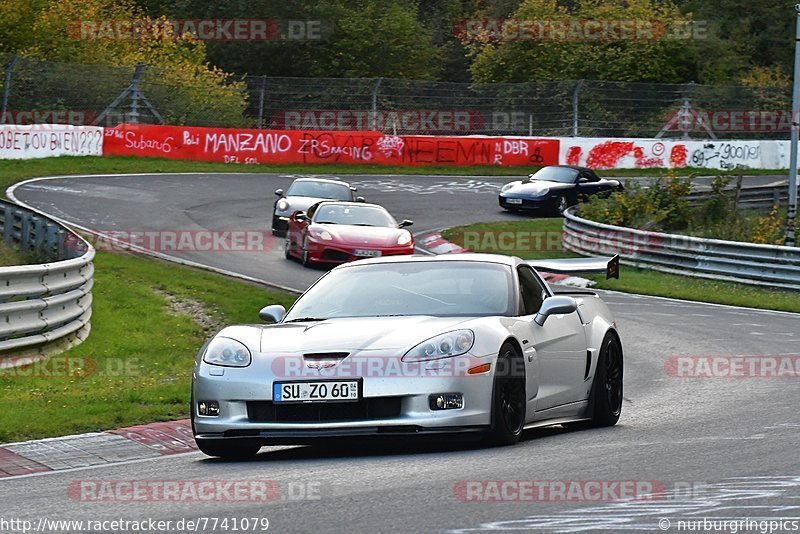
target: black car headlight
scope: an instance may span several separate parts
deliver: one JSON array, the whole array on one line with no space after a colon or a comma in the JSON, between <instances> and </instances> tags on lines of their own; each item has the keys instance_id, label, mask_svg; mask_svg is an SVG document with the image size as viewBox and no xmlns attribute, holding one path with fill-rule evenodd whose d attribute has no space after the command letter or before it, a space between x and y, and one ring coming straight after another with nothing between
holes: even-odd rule
<instances>
[{"instance_id":1,"label":"black car headlight","mask_svg":"<svg viewBox=\"0 0 800 534\"><path fill-rule=\"evenodd\" d=\"M536 197L541 197L545 196L550 192L550 188L544 188L531 192L531 196Z\"/></svg>"},{"instance_id":2,"label":"black car headlight","mask_svg":"<svg viewBox=\"0 0 800 534\"><path fill-rule=\"evenodd\" d=\"M512 183L508 183L502 186L501 191L501 193L506 191L512 188L520 182L510 182Z\"/></svg>"}]
</instances>

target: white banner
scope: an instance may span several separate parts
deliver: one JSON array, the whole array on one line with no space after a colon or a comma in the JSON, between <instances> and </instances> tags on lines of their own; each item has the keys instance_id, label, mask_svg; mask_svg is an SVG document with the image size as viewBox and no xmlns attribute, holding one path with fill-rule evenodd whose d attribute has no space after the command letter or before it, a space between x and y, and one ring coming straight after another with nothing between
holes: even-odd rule
<instances>
[{"instance_id":1,"label":"white banner","mask_svg":"<svg viewBox=\"0 0 800 534\"><path fill-rule=\"evenodd\" d=\"M778 140L689 140L667 139L625 138L583 138L561 137L560 141L559 162L563 164L580 165L595 169L674 168L692 167L722 170L727 170L736 168L773 169L787 169L789 161L789 142Z\"/></svg>"},{"instance_id":2,"label":"white banner","mask_svg":"<svg viewBox=\"0 0 800 534\"><path fill-rule=\"evenodd\" d=\"M0 125L0 159L28 159L58 156L101 156L103 152L103 127L50 124L37 124L35 125Z\"/></svg>"}]
</instances>

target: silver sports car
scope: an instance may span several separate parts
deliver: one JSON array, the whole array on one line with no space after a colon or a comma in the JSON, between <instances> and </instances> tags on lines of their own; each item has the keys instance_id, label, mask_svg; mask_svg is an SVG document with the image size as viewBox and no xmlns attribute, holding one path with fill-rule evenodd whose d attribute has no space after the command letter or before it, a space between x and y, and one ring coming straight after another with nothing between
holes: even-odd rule
<instances>
[{"instance_id":1,"label":"silver sports car","mask_svg":"<svg viewBox=\"0 0 800 534\"><path fill-rule=\"evenodd\" d=\"M531 265L518 258L483 253L426 257L391 257L361 260L331 269L301 296L287 313L279 304L263 308L259 316L268 324L227 326L202 347L193 373L192 424L197 445L207 455L232 457L254 455L262 445L305 442L325 437L454 433L482 434L495 444L515 444L524 429L545 425L613 426L620 416L623 388L623 352L613 317L604 302L594 292L583 290L553 291ZM609 259L552 260L536 263L550 271L570 272L602 270L617 275L617 258Z\"/></svg>"}]
</instances>

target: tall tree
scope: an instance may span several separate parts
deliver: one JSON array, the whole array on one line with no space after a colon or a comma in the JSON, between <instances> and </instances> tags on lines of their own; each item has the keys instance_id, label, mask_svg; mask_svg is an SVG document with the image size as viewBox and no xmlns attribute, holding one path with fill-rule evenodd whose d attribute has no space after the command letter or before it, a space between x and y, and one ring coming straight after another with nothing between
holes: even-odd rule
<instances>
[{"instance_id":1,"label":"tall tree","mask_svg":"<svg viewBox=\"0 0 800 534\"><path fill-rule=\"evenodd\" d=\"M471 70L476 82L515 82L536 80L591 79L648 82L679 82L683 79L681 52L685 44L675 27L682 18L676 6L669 0L576 0L568 6L555 0L524 0L514 15L515 25L499 31L495 28L486 27L482 35L468 44L473 59Z\"/></svg>"},{"instance_id":2,"label":"tall tree","mask_svg":"<svg viewBox=\"0 0 800 534\"><path fill-rule=\"evenodd\" d=\"M10 38L4 42L4 52L41 60L98 65L93 70L56 68L56 65L36 67L35 62L29 71L15 73L15 88L26 80L33 89L38 86L56 88L52 95L37 95L38 101L28 101L27 106L58 105L63 96L83 93L85 102L102 99L106 104L124 88L136 62L144 62L150 67L148 96L169 122L197 124L216 122L231 124L241 123L246 101L245 85L233 80L220 69L207 66L204 42L172 35L153 24L140 26L141 31L134 32L132 26L120 26L119 21L147 20L130 0L82 0L78 2L64 2L57 0L38 0L30 5L32 9L15 11L14 3L0 2L0 34ZM50 103L42 103L42 98L48 98Z\"/></svg>"}]
</instances>

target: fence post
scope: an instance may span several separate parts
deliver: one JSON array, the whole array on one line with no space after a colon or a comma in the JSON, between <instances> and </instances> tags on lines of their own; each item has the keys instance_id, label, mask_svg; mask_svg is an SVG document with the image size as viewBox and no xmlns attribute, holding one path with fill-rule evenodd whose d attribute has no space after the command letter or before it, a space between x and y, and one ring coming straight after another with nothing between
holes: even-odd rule
<instances>
[{"instance_id":1,"label":"fence post","mask_svg":"<svg viewBox=\"0 0 800 534\"><path fill-rule=\"evenodd\" d=\"M372 104L371 123L370 128L374 131L377 123L377 99L378 93L383 77L377 78L371 96L372 100Z\"/></svg>"},{"instance_id":2,"label":"fence post","mask_svg":"<svg viewBox=\"0 0 800 534\"><path fill-rule=\"evenodd\" d=\"M3 219L3 240L6 245L13 245L13 238L15 215L14 211L11 206L3 205L4 218Z\"/></svg>"},{"instance_id":3,"label":"fence post","mask_svg":"<svg viewBox=\"0 0 800 534\"><path fill-rule=\"evenodd\" d=\"M579 79L573 91L572 100L573 121L572 130L572 136L577 138L578 134L578 113L579 97L579 93L584 83L585 79Z\"/></svg>"},{"instance_id":4,"label":"fence post","mask_svg":"<svg viewBox=\"0 0 800 534\"><path fill-rule=\"evenodd\" d=\"M5 121L13 74L13 70L20 58L16 55L14 55L6 66L4 86L3 92L2 107L0 110L0 124L5 124Z\"/></svg>"},{"instance_id":5,"label":"fence post","mask_svg":"<svg viewBox=\"0 0 800 534\"><path fill-rule=\"evenodd\" d=\"M257 128L262 130L263 124L263 115L265 95L266 85L266 75L262 75L262 81L260 90L259 95L259 104L258 117Z\"/></svg>"},{"instance_id":6,"label":"fence post","mask_svg":"<svg viewBox=\"0 0 800 534\"><path fill-rule=\"evenodd\" d=\"M136 62L134 73L130 85L131 90L130 123L134 124L138 124L138 102L140 93L139 90L139 79L144 69L144 63L140 62Z\"/></svg>"},{"instance_id":7,"label":"fence post","mask_svg":"<svg viewBox=\"0 0 800 534\"><path fill-rule=\"evenodd\" d=\"M131 104L130 123L134 124L138 123L138 105L140 99L148 109L159 122L159 123L164 124L163 118L149 101L146 96L142 94L139 88L139 80L146 66L143 62L137 62L135 68L130 84L126 88L92 123L92 125L99 125L106 116L120 104L126 97L130 96L131 100Z\"/></svg>"}]
</instances>

